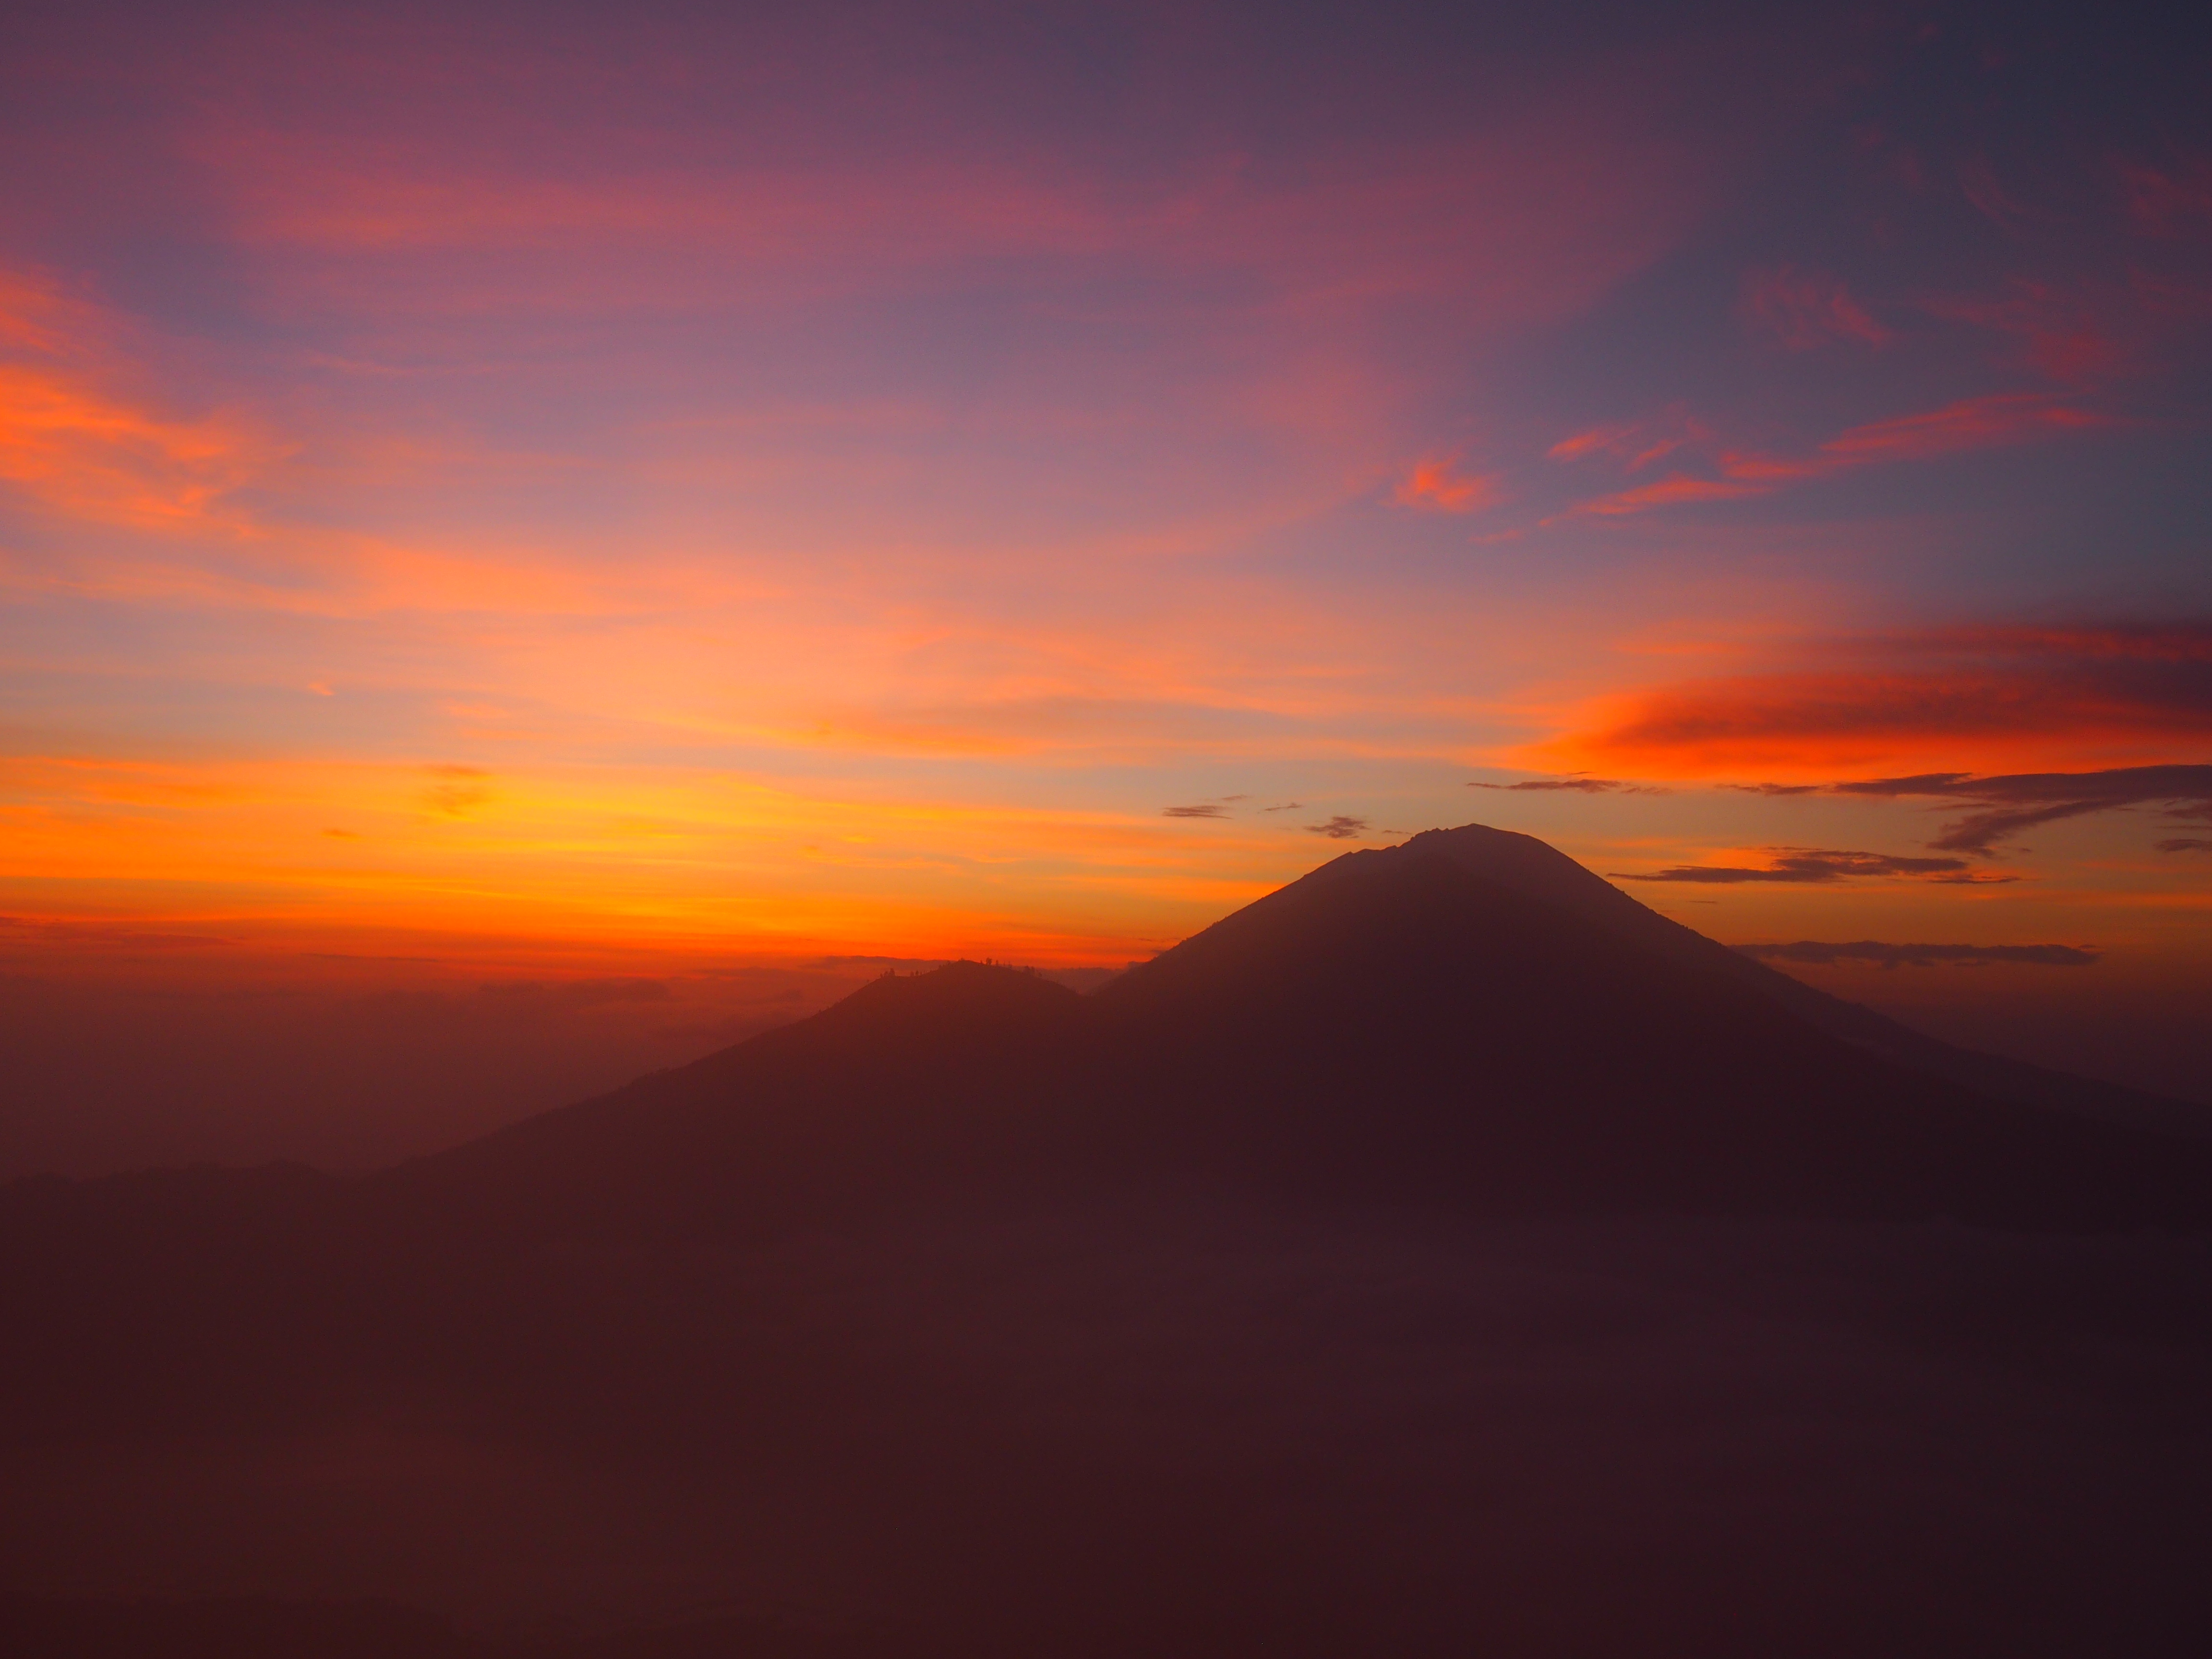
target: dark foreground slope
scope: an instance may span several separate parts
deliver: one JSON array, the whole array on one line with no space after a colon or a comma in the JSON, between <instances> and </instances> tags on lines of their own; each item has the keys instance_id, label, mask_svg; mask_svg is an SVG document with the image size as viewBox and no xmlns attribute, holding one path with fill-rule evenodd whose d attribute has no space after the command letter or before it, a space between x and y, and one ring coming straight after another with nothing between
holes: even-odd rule
<instances>
[{"instance_id":1,"label":"dark foreground slope","mask_svg":"<svg viewBox=\"0 0 2212 1659\"><path fill-rule=\"evenodd\" d=\"M1085 999L1033 976L973 965L876 983L822 1016L441 1157L362 1180L286 1168L21 1184L0 1194L0 1637L44 1652L654 1656L1521 1656L2193 1653L2209 1628L2198 1556L2212 1488L2212 1251L2203 1146L1989 1097L1835 1034L1765 971L1660 920L1534 842L1470 830L1339 860Z\"/></svg>"}]
</instances>

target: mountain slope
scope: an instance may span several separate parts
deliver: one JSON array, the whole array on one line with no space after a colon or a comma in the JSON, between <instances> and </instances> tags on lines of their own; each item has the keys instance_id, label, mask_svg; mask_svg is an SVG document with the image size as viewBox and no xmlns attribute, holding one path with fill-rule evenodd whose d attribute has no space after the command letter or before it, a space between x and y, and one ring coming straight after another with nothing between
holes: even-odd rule
<instances>
[{"instance_id":1,"label":"mountain slope","mask_svg":"<svg viewBox=\"0 0 2212 1659\"><path fill-rule=\"evenodd\" d=\"M814 1018L382 1177L377 1184L424 1216L566 1235L762 1234L901 1205L1054 1200L1106 1184L1213 1182L1304 1200L1431 1204L1469 1213L1631 1208L1953 1218L2015 1227L2191 1225L2212 1217L2212 1150L1992 1098L1896 1060L1857 1036L1853 1011L1663 919L1533 839L1474 827L1348 855L1231 916L1085 1000L1037 977L971 963L875 983Z\"/></svg>"},{"instance_id":2,"label":"mountain slope","mask_svg":"<svg viewBox=\"0 0 2212 1659\"><path fill-rule=\"evenodd\" d=\"M2014 1225L2187 1224L2205 1214L2212 1150L1979 1096L1838 1037L1798 1015L1764 982L1781 977L1656 915L1528 837L1502 838L1510 888L1480 873L1497 832L1425 836L1397 848L1352 854L1228 918L1098 994L1118 1048L1149 1054L1192 1142L1215 1167L1302 1165L1305 1177L1511 1207L1621 1206L1952 1217Z\"/></svg>"},{"instance_id":3,"label":"mountain slope","mask_svg":"<svg viewBox=\"0 0 2212 1659\"><path fill-rule=\"evenodd\" d=\"M403 1165L373 1183L422 1209L458 1212L486 1227L556 1225L561 1231L758 1233L895 1204L919 1192L945 1198L1021 1182L1054 1156L1040 1141L1051 1119L1040 1107L1066 1094L1071 1060L1091 1039L1087 1011L1076 994L1036 975L963 962L922 975L884 975L821 1013L598 1098L540 1115L453 1152Z\"/></svg>"},{"instance_id":4,"label":"mountain slope","mask_svg":"<svg viewBox=\"0 0 2212 1659\"><path fill-rule=\"evenodd\" d=\"M1416 835L1399 850L1439 852L1470 872L1579 916L1608 933L1680 964L1735 978L1831 1036L1994 1098L2197 1139L2212 1138L2212 1111L2161 1097L1947 1043L1860 1005L1832 995L1729 949L1651 909L1535 837L1479 824Z\"/></svg>"}]
</instances>

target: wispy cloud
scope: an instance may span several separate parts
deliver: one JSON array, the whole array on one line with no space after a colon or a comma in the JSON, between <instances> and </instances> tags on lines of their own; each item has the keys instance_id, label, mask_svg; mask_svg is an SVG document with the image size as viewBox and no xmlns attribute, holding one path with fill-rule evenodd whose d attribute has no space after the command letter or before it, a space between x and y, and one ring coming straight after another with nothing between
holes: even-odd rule
<instances>
[{"instance_id":1,"label":"wispy cloud","mask_svg":"<svg viewBox=\"0 0 2212 1659\"><path fill-rule=\"evenodd\" d=\"M121 343L124 324L99 307L35 273L0 270L0 477L56 514L148 528L213 520L223 499L275 457L276 447L234 415L167 411L129 382L143 377Z\"/></svg>"},{"instance_id":2,"label":"wispy cloud","mask_svg":"<svg viewBox=\"0 0 2212 1659\"><path fill-rule=\"evenodd\" d=\"M2107 769L2095 771L1978 776L1964 772L1944 772L1811 785L1752 784L1723 786L1741 792L1771 797L1796 797L1814 794L1977 804L1978 808L1945 824L1929 845L1936 849L1990 855L1999 845L2038 825L2141 805L2162 805L2170 821L2212 819L2212 765L2179 764ZM2211 843L2172 839L2154 843L2160 851L2191 850Z\"/></svg>"},{"instance_id":3,"label":"wispy cloud","mask_svg":"<svg viewBox=\"0 0 2212 1659\"><path fill-rule=\"evenodd\" d=\"M1845 962L1868 963L1884 968L2010 963L2078 968L2094 965L2101 957L2095 949L2056 945L1978 945L1900 944L1862 940L1846 943L1797 942L1739 945L1732 948L1757 960L1831 966Z\"/></svg>"},{"instance_id":4,"label":"wispy cloud","mask_svg":"<svg viewBox=\"0 0 2212 1659\"><path fill-rule=\"evenodd\" d=\"M1564 778L1534 779L1504 784L1480 781L1469 781L1468 787L1509 792L1566 792L1589 794L1620 793L1640 795L1664 794L1670 792L1662 787L1584 776L1572 776Z\"/></svg>"},{"instance_id":5,"label":"wispy cloud","mask_svg":"<svg viewBox=\"0 0 2212 1659\"><path fill-rule=\"evenodd\" d=\"M1654 483L1582 502L1571 510L1574 514L1605 517L1618 517L1685 503L1738 499L1767 494L1772 486L1765 482L1748 482L1731 478L1712 479L1677 474Z\"/></svg>"},{"instance_id":6,"label":"wispy cloud","mask_svg":"<svg viewBox=\"0 0 2212 1659\"><path fill-rule=\"evenodd\" d=\"M1594 454L1617 450L1628 441L1640 429L1632 422L1595 427L1574 434L1553 444L1546 453L1548 459L1561 461L1577 460Z\"/></svg>"},{"instance_id":7,"label":"wispy cloud","mask_svg":"<svg viewBox=\"0 0 2212 1659\"><path fill-rule=\"evenodd\" d=\"M1795 351L1806 351L1844 342L1879 347L1892 341L1893 333L1870 316L1839 279L1826 273L1787 265L1748 273L1742 283L1742 309L1747 321Z\"/></svg>"},{"instance_id":8,"label":"wispy cloud","mask_svg":"<svg viewBox=\"0 0 2212 1659\"><path fill-rule=\"evenodd\" d=\"M1715 477L1680 471L1654 483L1583 501L1549 521L1578 516L1619 517L1677 505L1761 496L1800 483L1879 465L1933 460L1979 450L2008 447L2111 425L2111 417L2049 393L1993 394L1853 427L1805 453L1777 455L1726 449L1709 458Z\"/></svg>"},{"instance_id":9,"label":"wispy cloud","mask_svg":"<svg viewBox=\"0 0 2212 1659\"><path fill-rule=\"evenodd\" d=\"M444 763L424 768L434 781L422 791L422 801L434 811L450 817L465 817L492 800L489 773L482 769L461 764Z\"/></svg>"},{"instance_id":10,"label":"wispy cloud","mask_svg":"<svg viewBox=\"0 0 2212 1659\"><path fill-rule=\"evenodd\" d=\"M2051 283L2016 276L1998 295L1954 296L1926 301L1923 307L1934 316L1995 331L2019 342L2014 358L2017 363L2061 383L2079 384L2106 379L2126 367L2127 354L2081 296L2066 292Z\"/></svg>"},{"instance_id":11,"label":"wispy cloud","mask_svg":"<svg viewBox=\"0 0 2212 1659\"><path fill-rule=\"evenodd\" d=\"M1370 830L1369 819L1338 814L1323 823L1304 826L1308 832L1334 839L1352 839L1362 837Z\"/></svg>"},{"instance_id":12,"label":"wispy cloud","mask_svg":"<svg viewBox=\"0 0 2212 1659\"><path fill-rule=\"evenodd\" d=\"M1708 427L1679 403L1649 418L1593 427L1554 443L1546 452L1547 459L1561 462L1577 462L1607 456L1632 474L1674 452L1705 442L1713 435Z\"/></svg>"},{"instance_id":13,"label":"wispy cloud","mask_svg":"<svg viewBox=\"0 0 2212 1659\"><path fill-rule=\"evenodd\" d=\"M2139 161L2124 161L2118 164L2129 210L2139 227L2158 236L2170 236L2212 227L2212 156L2199 154L2183 156L2166 165L2153 165Z\"/></svg>"},{"instance_id":14,"label":"wispy cloud","mask_svg":"<svg viewBox=\"0 0 2212 1659\"><path fill-rule=\"evenodd\" d=\"M1471 514L1496 504L1503 499L1501 477L1462 472L1452 460L1431 458L1419 461L1396 490L1396 499L1401 504L1458 514Z\"/></svg>"},{"instance_id":15,"label":"wispy cloud","mask_svg":"<svg viewBox=\"0 0 2212 1659\"><path fill-rule=\"evenodd\" d=\"M1752 787L1771 792L1817 789L1843 769L1901 760L2025 755L2201 752L2212 740L2212 622L2194 619L2158 623L2077 623L1951 628L1880 636L1791 641L1788 650L1802 665L1655 686L1586 709L1571 732L1528 752L1531 760L1683 776L1785 767L1797 777Z\"/></svg>"},{"instance_id":16,"label":"wispy cloud","mask_svg":"<svg viewBox=\"0 0 2212 1659\"><path fill-rule=\"evenodd\" d=\"M1765 866L1679 866L1648 872L1607 872L1620 879L1698 884L1825 884L1856 878L1911 878L1952 885L2017 880L2015 877L1975 873L1963 859L1899 856L1852 850L1778 848Z\"/></svg>"},{"instance_id":17,"label":"wispy cloud","mask_svg":"<svg viewBox=\"0 0 2212 1659\"><path fill-rule=\"evenodd\" d=\"M1780 476L1802 476L1804 471L1824 471L1887 462L1924 460L1981 449L2012 445L2110 424L2106 416L2043 393L2012 393L1964 399L1936 410L1884 420L1854 428L1821 445L1814 459ZM1749 458L1734 458L1725 464L1731 477L1762 477L1759 469L1774 465Z\"/></svg>"},{"instance_id":18,"label":"wispy cloud","mask_svg":"<svg viewBox=\"0 0 2212 1659\"><path fill-rule=\"evenodd\" d=\"M2135 805L2162 804L2172 818L2212 818L2212 765L2170 765L2113 769L2087 773L2052 773L1976 777L1964 774L1936 774L1837 783L1829 789L1834 794L1899 799L1917 797L1982 804L1980 807L1946 824L1929 845L1935 848L1991 855L2000 843L2038 825Z\"/></svg>"}]
</instances>

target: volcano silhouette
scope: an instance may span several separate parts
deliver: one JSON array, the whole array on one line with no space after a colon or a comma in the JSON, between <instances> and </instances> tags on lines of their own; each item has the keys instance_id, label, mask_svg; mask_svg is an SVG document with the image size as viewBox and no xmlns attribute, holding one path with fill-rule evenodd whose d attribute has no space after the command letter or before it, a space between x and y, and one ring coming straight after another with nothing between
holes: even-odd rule
<instances>
[{"instance_id":1,"label":"volcano silhouette","mask_svg":"<svg viewBox=\"0 0 2212 1659\"><path fill-rule=\"evenodd\" d=\"M393 1194L500 1228L585 1233L759 1231L877 1207L1018 1191L1039 1199L1115 1182L1221 1182L1310 1200L1418 1202L1485 1213L1623 1209L1927 1218L2057 1230L2194 1225L2212 1216L2212 1149L2112 1120L2159 1103L1951 1048L1798 983L1657 915L1534 838L1473 824L1343 856L1085 997L1022 971L967 963L872 983L820 1015L382 1177Z\"/></svg>"}]
</instances>

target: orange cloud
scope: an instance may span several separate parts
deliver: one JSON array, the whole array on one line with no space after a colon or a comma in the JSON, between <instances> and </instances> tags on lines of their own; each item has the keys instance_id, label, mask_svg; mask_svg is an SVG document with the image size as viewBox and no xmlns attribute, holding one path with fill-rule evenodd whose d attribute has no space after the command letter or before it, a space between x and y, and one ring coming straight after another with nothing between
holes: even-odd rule
<instances>
[{"instance_id":1,"label":"orange cloud","mask_svg":"<svg viewBox=\"0 0 2212 1659\"><path fill-rule=\"evenodd\" d=\"M1501 480L1495 475L1466 475L1456 471L1449 460L1430 459L1420 461L1395 492L1398 502L1452 514L1470 514L1494 505L1502 500Z\"/></svg>"},{"instance_id":2,"label":"orange cloud","mask_svg":"<svg viewBox=\"0 0 2212 1659\"><path fill-rule=\"evenodd\" d=\"M1960 629L1875 641L1805 642L1802 654L1844 659L1831 665L1686 680L1601 700L1569 714L1567 732L1522 751L1528 764L1602 766L1647 777L1827 779L1869 769L2043 766L2195 758L2212 742L2212 623L2161 626Z\"/></svg>"},{"instance_id":3,"label":"orange cloud","mask_svg":"<svg viewBox=\"0 0 2212 1659\"><path fill-rule=\"evenodd\" d=\"M116 343L117 325L94 308L26 273L0 270L0 339L13 353L0 362L0 476L51 510L77 517L151 526L211 520L222 496L246 481L268 454L268 447L228 416L177 421L110 388L112 382L129 378L131 366Z\"/></svg>"},{"instance_id":4,"label":"orange cloud","mask_svg":"<svg viewBox=\"0 0 2212 1659\"><path fill-rule=\"evenodd\" d=\"M447 763L430 766L425 770L435 781L423 790L422 799L433 811L452 817L466 817L494 799L487 781L490 774L477 767Z\"/></svg>"}]
</instances>

